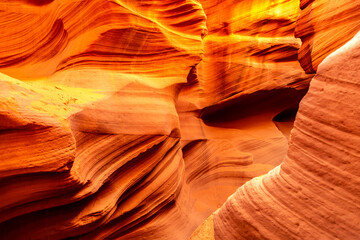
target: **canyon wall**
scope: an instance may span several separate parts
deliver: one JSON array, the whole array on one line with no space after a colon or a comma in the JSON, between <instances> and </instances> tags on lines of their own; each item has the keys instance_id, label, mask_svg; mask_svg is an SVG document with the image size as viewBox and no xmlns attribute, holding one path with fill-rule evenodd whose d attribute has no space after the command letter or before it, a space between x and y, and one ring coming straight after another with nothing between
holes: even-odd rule
<instances>
[{"instance_id":1,"label":"canyon wall","mask_svg":"<svg viewBox=\"0 0 360 240\"><path fill-rule=\"evenodd\" d=\"M360 29L360 5L359 1L346 0L342 1L328 0L301 0L300 3L301 13L296 26L295 36L301 38L302 44L299 53L299 60L302 66L307 73L315 73L319 65L327 56L350 40Z\"/></svg>"},{"instance_id":2,"label":"canyon wall","mask_svg":"<svg viewBox=\"0 0 360 240\"><path fill-rule=\"evenodd\" d=\"M263 0L217 0L93 0L79 1L47 0L5 0L0 3L1 44L0 53L0 188L0 239L188 239L195 229L244 183L253 178L265 174L283 161L288 148L288 141L300 100L306 93L310 80L322 59L354 36L358 27L359 11L346 15L350 9L358 9L360 5L350 1L339 8L334 1ZM254 190L261 181L255 179L238 190L206 224L213 232L204 236L222 239L244 236L241 231L245 229L251 237L253 227L238 229L239 216L233 216L238 210L230 205L247 199L237 196L246 188L250 199L262 194ZM357 199L345 189L334 187L334 194L341 190L344 202ZM341 18L334 24L323 13L332 8ZM343 89L352 93L346 101L356 104L356 93L346 86L355 84L349 82ZM352 144L342 150L356 155L356 132ZM264 180L272 182L282 168L276 167ZM300 135L300 143L312 145L314 152L321 147ZM303 127L313 123L304 117L303 123L294 128L304 135ZM353 114L358 113L341 105L344 94L338 97L337 106ZM297 173L306 174L290 164L285 174ZM289 161L289 154L298 154L291 144L285 163ZM322 40L333 36L337 45ZM350 156L345 162L355 171ZM353 226L345 223L338 228L348 229ZM263 223L254 215L250 222ZM318 105L325 111L324 103L320 98ZM326 21L330 22L326 28L320 24ZM348 189L357 187L349 181ZM295 177L288 180L299 185ZM331 123L341 118L334 115ZM351 114L349 125L356 116ZM357 211L356 206L345 210ZM337 35L338 28L344 30ZM319 121L326 115L320 114Z\"/></svg>"},{"instance_id":3,"label":"canyon wall","mask_svg":"<svg viewBox=\"0 0 360 240\"><path fill-rule=\"evenodd\" d=\"M225 204L205 221L194 233L192 239L358 239L360 231L358 227L360 209L358 205L359 157L358 146L360 145L357 119L360 96L358 92L359 83L358 79L359 65L360 35L353 36L359 31L359 10L360 4L355 1L301 1L301 13L297 23L295 35L302 38L302 45L299 52L299 61L306 72L317 73L311 82L309 91L302 101L291 134L288 153L282 164L264 176L253 179L240 188L227 200Z\"/></svg>"},{"instance_id":4,"label":"canyon wall","mask_svg":"<svg viewBox=\"0 0 360 240\"><path fill-rule=\"evenodd\" d=\"M288 153L283 163L271 171L262 178L257 178L248 182L236 191L213 217L215 239L358 239L360 229L358 224L360 220L358 200L360 196L359 181L359 150L360 138L359 125L357 121L359 114L358 108L360 101L358 72L360 71L360 34L357 34L354 38L341 48L330 55L319 65L317 75L312 79L309 90L301 103L291 135Z\"/></svg>"}]
</instances>

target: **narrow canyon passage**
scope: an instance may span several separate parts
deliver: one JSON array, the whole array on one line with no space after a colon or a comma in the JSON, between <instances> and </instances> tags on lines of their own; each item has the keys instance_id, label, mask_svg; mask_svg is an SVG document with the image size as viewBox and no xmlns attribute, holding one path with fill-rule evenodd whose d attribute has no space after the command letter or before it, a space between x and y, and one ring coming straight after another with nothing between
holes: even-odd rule
<instances>
[{"instance_id":1,"label":"narrow canyon passage","mask_svg":"<svg viewBox=\"0 0 360 240\"><path fill-rule=\"evenodd\" d=\"M0 240L63 239L169 239L173 240L198 239L356 239L360 234L359 178L360 174L359 131L359 53L360 2L351 0L169 0L5 0L0 3Z\"/></svg>"}]
</instances>

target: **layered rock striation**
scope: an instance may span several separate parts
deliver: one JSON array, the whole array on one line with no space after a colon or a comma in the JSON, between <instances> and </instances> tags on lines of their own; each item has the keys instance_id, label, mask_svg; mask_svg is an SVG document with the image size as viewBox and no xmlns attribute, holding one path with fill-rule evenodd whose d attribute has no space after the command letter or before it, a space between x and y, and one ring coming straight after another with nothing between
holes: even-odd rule
<instances>
[{"instance_id":1,"label":"layered rock striation","mask_svg":"<svg viewBox=\"0 0 360 240\"><path fill-rule=\"evenodd\" d=\"M308 8L315 13L312 21L322 21L323 4L316 1L307 3L294 0L247 0L243 1L177 0L106 0L64 1L17 0L0 2L0 23L2 27L0 49L0 155L3 159L0 164L0 238L9 239L185 239L237 189L250 179L266 173L282 162L287 150L290 133L299 102L306 92L312 75L305 73L300 64L310 73L325 54L317 42L331 34L317 26L310 34L305 25ZM206 229L214 232L208 236L221 239L243 237L243 229L249 237L266 220L261 220L261 206L271 205L276 213L282 214L277 205L267 200L246 220L248 228L238 224L243 215L238 215L238 200L248 208L246 200L263 199L264 183L281 188L282 181L290 181L297 189L301 198L301 188L313 195L312 183L320 184L318 200L313 201L309 212L321 205L322 193L332 186L329 204L336 205L334 194L341 193L344 201L357 201L349 189L357 190L347 175L337 175L348 179L348 190L338 187L344 182L338 177L328 182L316 180L335 171L356 170L349 155L342 170L335 168L326 173L311 167L328 167L323 161L317 162L317 150L331 144L340 133L332 138L327 129L344 120L335 114L327 119L325 109L332 107L311 91L302 106L303 116L298 116L287 160L262 180L255 180L240 188L206 224ZM334 94L338 108L342 107L349 119L356 119L356 110L341 105L345 97L349 104L356 103L357 95L349 86L356 86L356 81L341 86L343 94L335 92L338 82L334 80L325 95L329 100ZM333 156L322 152L321 159L340 159L341 154L350 153L356 156L356 135L350 134L354 144L337 152L334 144ZM345 43L356 30L357 12L351 20L340 18L339 26L347 26L341 41ZM329 236L348 237L357 232L356 226L341 223ZM304 166L292 159L299 159L297 148L313 146L310 150L308 172L301 170ZM335 224L348 217L355 219L356 203L352 208L345 205L347 215L329 215ZM313 117L326 131L318 134L325 138L315 137L317 144L313 143ZM259 233L258 237L276 236L279 223ZM356 2L335 10L342 17L351 9L358 7ZM295 195L283 200L285 205L303 206ZM302 236L314 231L313 225L301 225L305 230ZM282 231L294 235L291 221ZM281 196L288 194L291 187L279 190ZM324 42L323 48L333 51L332 44ZM310 107L324 109L318 116ZM308 34L320 40L308 42ZM347 236L342 230L354 227ZM314 171L321 177L311 178ZM304 42L294 37L294 31ZM344 212L335 208L334 214Z\"/></svg>"},{"instance_id":2,"label":"layered rock striation","mask_svg":"<svg viewBox=\"0 0 360 240\"><path fill-rule=\"evenodd\" d=\"M358 107L360 99L358 90L359 84L357 74L360 70L360 34L357 34L353 39L329 56L320 64L317 74L311 82L309 91L302 101L294 125L287 155L283 163L265 176L248 182L234 193L219 211L214 214L214 229L215 239L357 239L360 231L358 224L360 220L359 216L360 208L357 203L359 198L359 156L360 132L356 121L359 117Z\"/></svg>"},{"instance_id":3,"label":"layered rock striation","mask_svg":"<svg viewBox=\"0 0 360 240\"><path fill-rule=\"evenodd\" d=\"M303 101L292 134L289 151L283 163L264 177L256 178L237 190L218 211L211 215L194 233L191 239L356 239L360 232L357 226L360 211L356 203L358 199L357 179L358 157L355 146L359 145L355 121L359 96L355 93L358 84L356 75L359 71L358 67L359 35L352 40L320 65L318 74L314 79L307 97ZM346 2L324 1L300 1L301 14L297 22L295 36L301 37L302 43L299 53L299 61L306 72L315 73L318 65L331 53L351 39L358 30L358 5L356 1ZM273 119L285 116L288 111L284 111ZM287 127L276 124L280 130Z\"/></svg>"},{"instance_id":4,"label":"layered rock striation","mask_svg":"<svg viewBox=\"0 0 360 240\"><path fill-rule=\"evenodd\" d=\"M360 29L360 2L348 0L339 2L340 1L316 0L301 0L300 3L301 12L296 27L295 36L301 38L302 44L299 53L299 61L304 69L308 73L315 73L319 65L327 56L350 40Z\"/></svg>"},{"instance_id":5,"label":"layered rock striation","mask_svg":"<svg viewBox=\"0 0 360 240\"><path fill-rule=\"evenodd\" d=\"M311 75L305 74L297 59L297 55L301 40L294 37L295 22L300 11L297 1L211 1L201 0L207 19L208 34L204 39L204 56L201 62L191 69L187 83L181 88L176 105L179 116L181 137L188 181L195 197L195 206L212 206L200 213L203 218L211 214L210 209L216 210L236 188L253 177L267 173L271 169L281 163L287 149L287 139L299 101L306 92ZM225 153L221 148L227 149Z\"/></svg>"},{"instance_id":6,"label":"layered rock striation","mask_svg":"<svg viewBox=\"0 0 360 240\"><path fill-rule=\"evenodd\" d=\"M175 209L173 215L178 216L174 202L178 199L184 183L184 164L180 142L179 121L175 103L179 83L185 83L190 68L200 61L203 53L202 38L206 32L205 15L200 4L195 1L120 1L92 0L88 1L7 1L0 3L0 14L2 46L0 56L1 76L0 145L2 161L0 179L0 187L2 194L0 216L0 237L6 239L62 239L66 238L99 239L131 238L130 234L145 236L144 231L152 228L147 224L152 220L160 230L163 225L154 220L161 214L166 215L170 209ZM152 229L148 234L157 231L160 238L169 233ZM185 229L180 239L189 233ZM181 221L186 222L186 216Z\"/></svg>"}]
</instances>

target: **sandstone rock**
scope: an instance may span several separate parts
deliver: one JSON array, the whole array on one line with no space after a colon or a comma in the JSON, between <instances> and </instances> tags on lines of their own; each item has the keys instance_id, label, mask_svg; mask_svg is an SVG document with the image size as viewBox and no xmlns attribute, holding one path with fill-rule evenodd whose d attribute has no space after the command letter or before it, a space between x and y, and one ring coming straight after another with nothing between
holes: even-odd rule
<instances>
[{"instance_id":1,"label":"sandstone rock","mask_svg":"<svg viewBox=\"0 0 360 240\"><path fill-rule=\"evenodd\" d=\"M360 103L360 96L357 90L359 83L357 74L360 70L360 34L357 34L354 38L341 48L330 55L320 64L317 74L311 82L309 91L302 101L299 110L292 133L288 152L284 162L273 170L262 179L255 179L248 182L234 193L214 216L214 225L215 239L358 239L360 229L358 224L360 220L359 215L360 209L357 203L359 198L359 152L360 136L359 127L356 121L360 116L357 108Z\"/></svg>"},{"instance_id":2,"label":"sandstone rock","mask_svg":"<svg viewBox=\"0 0 360 240\"><path fill-rule=\"evenodd\" d=\"M200 61L203 49L202 38L206 34L205 15L201 6L195 1L151 1L152 8L145 1L117 1L97 0L81 1L3 1L0 5L0 21L3 26L0 59L1 72L26 82L1 75L1 123L0 146L1 156L5 159L0 166L1 190L0 236L7 239L61 239L70 237L96 239L127 237L128 234L146 229L149 221L159 215L166 215L168 209L174 209L173 202L178 199L184 182L184 163L181 150L178 115L175 108L175 100L179 87L174 84L184 83L191 67ZM194 227L184 233L189 235Z\"/></svg>"},{"instance_id":3,"label":"sandstone rock","mask_svg":"<svg viewBox=\"0 0 360 240\"><path fill-rule=\"evenodd\" d=\"M360 29L360 2L358 1L347 0L339 2L340 1L314 0L300 0L301 14L297 22L296 27L295 36L301 38L303 43L301 46L299 53L299 60L302 66L307 73L315 73L320 63L331 53L343 45L353 37Z\"/></svg>"},{"instance_id":4,"label":"sandstone rock","mask_svg":"<svg viewBox=\"0 0 360 240\"><path fill-rule=\"evenodd\" d=\"M273 120L278 114L289 109L296 109L299 101L306 92L311 75L306 75L297 60L297 52L300 46L300 40L293 37L296 18L299 12L298 1L238 1L205 1L200 1L207 16L208 35L204 39L204 59L188 74L188 83L181 89L176 107L180 120L180 128L186 171L192 191L192 197L196 196L195 207L205 210L197 213L203 220L211 214L208 210L219 208L228 195L250 178L264 174L282 162L287 148L287 138L292 125L291 121L286 125L279 122L276 127ZM225 153L218 148L223 145L228 149ZM249 161L243 162L242 156L248 156Z\"/></svg>"},{"instance_id":5,"label":"sandstone rock","mask_svg":"<svg viewBox=\"0 0 360 240\"><path fill-rule=\"evenodd\" d=\"M204 57L193 71L197 78L192 81L191 88L192 96L186 95L186 99L193 105L193 109L199 109L237 98L241 96L258 92L285 88L301 90L307 88L311 75L305 74L298 61L297 53L301 44L300 39L294 38L295 23L300 10L298 7L299 1L293 0L266 1L260 0L232 1L234 0L220 1L200 0L207 17L207 24L209 33L204 39Z\"/></svg>"},{"instance_id":6,"label":"sandstone rock","mask_svg":"<svg viewBox=\"0 0 360 240\"><path fill-rule=\"evenodd\" d=\"M0 3L0 23L2 27L0 49L0 154L3 160L0 164L0 238L13 239L187 239L202 222L225 202L232 193L250 179L266 173L281 163L287 151L290 132L299 102L306 92L311 76L303 71L297 59L301 41L293 36L297 17L300 12L298 0L248 0L244 1L176 0L98 0L77 1L45 0L5 0ZM219 213L214 214L215 234L222 239L221 217L225 211L223 207ZM207 230L214 231L212 216L198 232L206 237Z\"/></svg>"}]
</instances>

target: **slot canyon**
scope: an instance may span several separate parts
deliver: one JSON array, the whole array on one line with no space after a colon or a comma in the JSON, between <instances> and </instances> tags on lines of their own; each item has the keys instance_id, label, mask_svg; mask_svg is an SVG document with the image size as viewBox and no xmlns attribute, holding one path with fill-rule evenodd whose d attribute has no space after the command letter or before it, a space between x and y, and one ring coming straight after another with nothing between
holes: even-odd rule
<instances>
[{"instance_id":1,"label":"slot canyon","mask_svg":"<svg viewBox=\"0 0 360 240\"><path fill-rule=\"evenodd\" d=\"M0 0L0 240L110 240L114 239L189 240L360 240L360 32L360 0Z\"/></svg>"}]
</instances>

